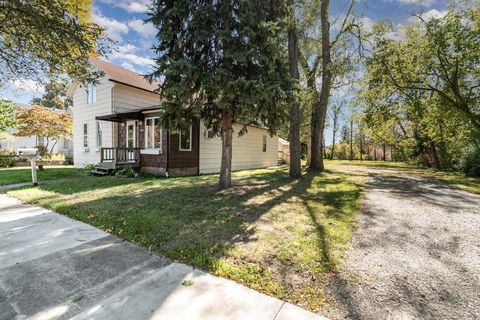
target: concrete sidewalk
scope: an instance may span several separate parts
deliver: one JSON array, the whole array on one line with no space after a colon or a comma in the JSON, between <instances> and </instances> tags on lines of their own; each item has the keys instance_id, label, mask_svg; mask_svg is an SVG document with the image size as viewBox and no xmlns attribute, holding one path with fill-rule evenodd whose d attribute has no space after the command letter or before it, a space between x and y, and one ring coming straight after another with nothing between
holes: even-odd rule
<instances>
[{"instance_id":1,"label":"concrete sidewalk","mask_svg":"<svg viewBox=\"0 0 480 320\"><path fill-rule=\"evenodd\" d=\"M304 319L319 320L324 318L293 305L257 292L234 282L221 278L151 253L140 247L112 236L98 229L42 208L23 204L16 199L0 194L0 319L126 319L253 319L300 320Z\"/></svg>"}]
</instances>

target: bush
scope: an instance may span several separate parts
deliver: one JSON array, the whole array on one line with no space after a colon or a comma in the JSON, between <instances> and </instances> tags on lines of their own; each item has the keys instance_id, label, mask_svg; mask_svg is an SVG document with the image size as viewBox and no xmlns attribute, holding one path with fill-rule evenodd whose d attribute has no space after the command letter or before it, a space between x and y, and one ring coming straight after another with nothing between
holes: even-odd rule
<instances>
[{"instance_id":1,"label":"bush","mask_svg":"<svg viewBox=\"0 0 480 320\"><path fill-rule=\"evenodd\" d=\"M13 156L4 156L0 155L0 167L11 167L18 158Z\"/></svg>"},{"instance_id":2,"label":"bush","mask_svg":"<svg viewBox=\"0 0 480 320\"><path fill-rule=\"evenodd\" d=\"M95 168L95 164L88 164L84 166L82 170L83 172L87 174L91 174L91 171Z\"/></svg>"},{"instance_id":3,"label":"bush","mask_svg":"<svg viewBox=\"0 0 480 320\"><path fill-rule=\"evenodd\" d=\"M137 174L131 166L128 166L116 172L116 176L119 177L132 178L137 177Z\"/></svg>"},{"instance_id":4,"label":"bush","mask_svg":"<svg viewBox=\"0 0 480 320\"><path fill-rule=\"evenodd\" d=\"M475 177L480 177L480 146L476 145L473 145L466 148L463 153L459 165L459 169L468 176Z\"/></svg>"}]
</instances>

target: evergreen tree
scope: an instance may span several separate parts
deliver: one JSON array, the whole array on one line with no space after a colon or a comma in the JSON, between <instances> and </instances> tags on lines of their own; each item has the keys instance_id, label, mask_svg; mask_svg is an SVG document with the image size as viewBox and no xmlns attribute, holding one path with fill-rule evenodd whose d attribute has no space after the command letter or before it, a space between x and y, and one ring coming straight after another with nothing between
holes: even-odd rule
<instances>
[{"instance_id":1,"label":"evergreen tree","mask_svg":"<svg viewBox=\"0 0 480 320\"><path fill-rule=\"evenodd\" d=\"M286 117L286 101L291 87L286 50L285 27L282 20L282 2L262 0L258 1L216 1L210 2L189 0L177 1L155 0L152 5L148 20L156 26L158 43L154 47L157 56L154 71L149 75L150 79L162 79L162 84L159 90L164 110L163 123L169 128L181 128L187 126L189 121L195 118L201 118L208 127L222 136L222 158L219 184L221 188L231 187L232 136L234 123L244 125L239 134L245 133L246 125L255 124L265 126L273 133L283 124Z\"/></svg>"}]
</instances>

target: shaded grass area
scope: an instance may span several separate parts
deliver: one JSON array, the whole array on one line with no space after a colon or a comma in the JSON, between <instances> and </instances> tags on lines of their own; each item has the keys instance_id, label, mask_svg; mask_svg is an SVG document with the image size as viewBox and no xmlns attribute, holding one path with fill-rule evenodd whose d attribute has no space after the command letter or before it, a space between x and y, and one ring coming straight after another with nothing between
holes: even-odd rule
<instances>
[{"instance_id":1,"label":"shaded grass area","mask_svg":"<svg viewBox=\"0 0 480 320\"><path fill-rule=\"evenodd\" d=\"M299 181L290 180L285 169L266 169L233 173L234 188L220 192L214 187L219 176L213 175L194 177L146 179L131 179L112 177L90 177L77 181L71 181L42 186L13 190L8 193L30 203L36 203L98 227L118 236L160 252L171 258L208 270L217 275L229 278L263 292L304 306L312 310L320 310L328 298L323 291L324 285L341 260L355 223L361 192L360 183L341 173L329 171L320 174L306 173Z\"/></svg>"},{"instance_id":2,"label":"shaded grass area","mask_svg":"<svg viewBox=\"0 0 480 320\"><path fill-rule=\"evenodd\" d=\"M80 170L76 169L72 166L46 166L43 171L37 170L37 176L39 183L42 180L50 180L68 178L83 176L85 175ZM32 178L31 175L31 170L29 166L28 168L22 167L17 168L0 168L0 185L14 184L17 183L30 182Z\"/></svg>"},{"instance_id":3,"label":"shaded grass area","mask_svg":"<svg viewBox=\"0 0 480 320\"><path fill-rule=\"evenodd\" d=\"M357 165L375 168L387 168L398 169L401 171L435 179L438 181L457 188L474 193L480 194L480 178L470 177L465 176L463 173L451 171L439 171L428 168L423 168L410 164L402 162L365 161L360 161L356 160L352 161L344 160L327 160L326 163L327 167L335 168L335 166L350 165Z\"/></svg>"}]
</instances>

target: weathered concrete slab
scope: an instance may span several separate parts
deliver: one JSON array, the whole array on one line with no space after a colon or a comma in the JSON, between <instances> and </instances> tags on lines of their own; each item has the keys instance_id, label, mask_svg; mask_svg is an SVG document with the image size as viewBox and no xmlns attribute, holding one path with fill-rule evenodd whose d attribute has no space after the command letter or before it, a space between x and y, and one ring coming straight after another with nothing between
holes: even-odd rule
<instances>
[{"instance_id":1,"label":"weathered concrete slab","mask_svg":"<svg viewBox=\"0 0 480 320\"><path fill-rule=\"evenodd\" d=\"M104 299L121 289L146 278L169 264L170 260L151 254L146 250L128 242L109 236L68 249L9 267L0 269L0 287L5 292L0 292L0 306L6 306L5 312L0 313L0 319L13 319L17 317L27 317L38 318L55 315L54 319L65 319L80 312L86 307Z\"/></svg>"},{"instance_id":2,"label":"weathered concrete slab","mask_svg":"<svg viewBox=\"0 0 480 320\"><path fill-rule=\"evenodd\" d=\"M203 319L255 319L259 320L264 319L272 320L278 312L282 305L282 301L265 295L228 280L216 277L182 264L174 263L149 277L119 292L106 300L95 305L73 319L77 320L92 319L118 320L125 319L160 319L164 320L177 319L186 319L190 320ZM193 284L186 286L181 284L186 280L190 280Z\"/></svg>"},{"instance_id":3,"label":"weathered concrete slab","mask_svg":"<svg viewBox=\"0 0 480 320\"><path fill-rule=\"evenodd\" d=\"M50 254L56 252L74 247L84 243L108 236L108 234L98 229L86 224L71 219L48 210L30 206L21 205L2 195L0 199L1 206L0 211L0 268L8 267L23 262L39 258Z\"/></svg>"},{"instance_id":4,"label":"weathered concrete slab","mask_svg":"<svg viewBox=\"0 0 480 320\"><path fill-rule=\"evenodd\" d=\"M158 255L152 254L145 249L112 236L98 229L38 207L21 204L18 200L0 194L0 320L21 319L92 319L132 319L189 319L259 319L308 319L317 320L324 319L302 309L265 295L228 280L216 277L183 264L174 263ZM190 279L191 285L183 282Z\"/></svg>"},{"instance_id":5,"label":"weathered concrete slab","mask_svg":"<svg viewBox=\"0 0 480 320\"><path fill-rule=\"evenodd\" d=\"M279 312L275 318L275 320L328 320L328 319L317 314L315 314L299 307L290 303L285 303L282 307Z\"/></svg>"}]
</instances>

